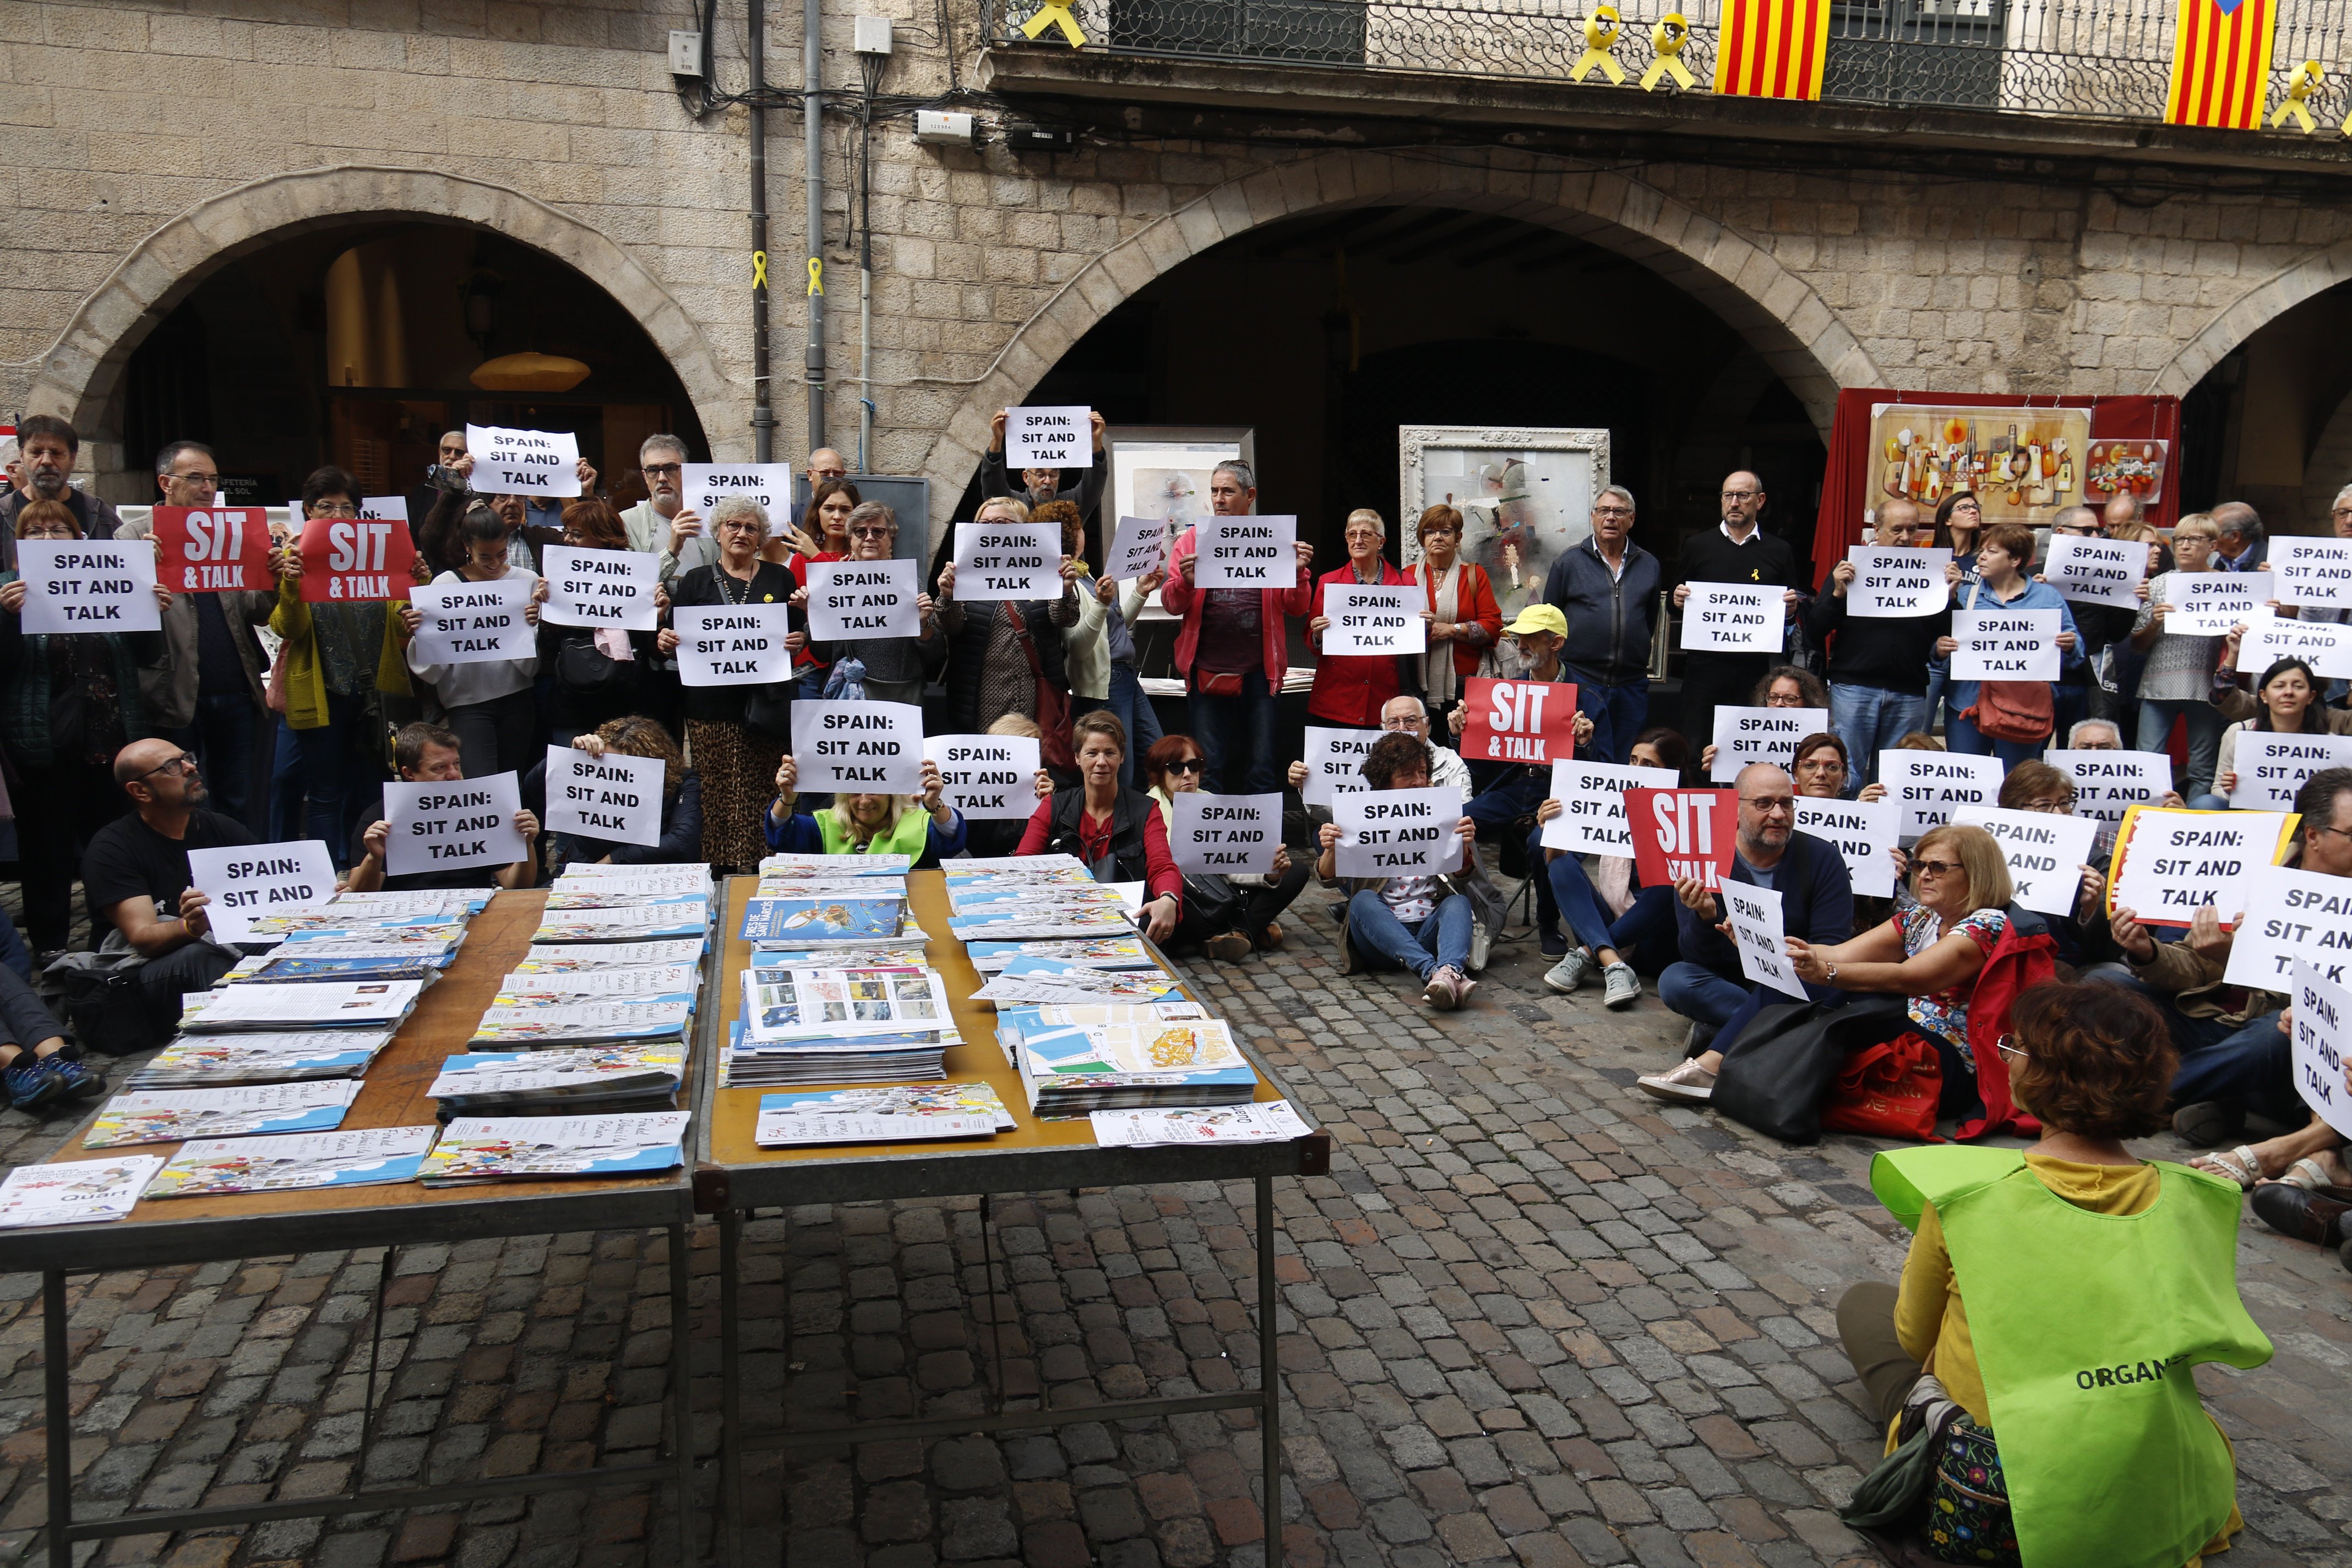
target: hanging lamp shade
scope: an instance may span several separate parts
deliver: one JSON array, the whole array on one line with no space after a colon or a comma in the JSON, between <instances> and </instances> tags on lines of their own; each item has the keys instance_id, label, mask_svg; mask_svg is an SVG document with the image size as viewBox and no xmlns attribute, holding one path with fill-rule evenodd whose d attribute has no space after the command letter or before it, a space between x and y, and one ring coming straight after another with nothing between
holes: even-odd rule
<instances>
[{"instance_id":1,"label":"hanging lamp shade","mask_svg":"<svg viewBox=\"0 0 2352 1568\"><path fill-rule=\"evenodd\" d=\"M477 367L468 377L475 385L487 391L561 393L571 390L589 376L591 366L572 358L526 352L504 355L488 361Z\"/></svg>"}]
</instances>

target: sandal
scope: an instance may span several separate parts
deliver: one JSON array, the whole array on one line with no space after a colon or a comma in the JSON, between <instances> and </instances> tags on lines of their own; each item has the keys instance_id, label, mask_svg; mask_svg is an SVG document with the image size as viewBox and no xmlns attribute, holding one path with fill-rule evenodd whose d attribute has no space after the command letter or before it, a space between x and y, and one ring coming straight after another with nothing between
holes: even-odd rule
<instances>
[{"instance_id":1,"label":"sandal","mask_svg":"<svg viewBox=\"0 0 2352 1568\"><path fill-rule=\"evenodd\" d=\"M2200 1154L2186 1162L2191 1169L2234 1182L2242 1192L2250 1190L2263 1178L2259 1160L2251 1146L2242 1145L2234 1150Z\"/></svg>"}]
</instances>

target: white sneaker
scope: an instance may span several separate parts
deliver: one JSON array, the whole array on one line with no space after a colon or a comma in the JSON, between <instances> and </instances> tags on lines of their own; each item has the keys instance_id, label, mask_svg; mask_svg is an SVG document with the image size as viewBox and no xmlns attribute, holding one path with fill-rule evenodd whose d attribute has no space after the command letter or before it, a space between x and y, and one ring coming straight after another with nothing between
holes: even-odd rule
<instances>
[{"instance_id":1,"label":"white sneaker","mask_svg":"<svg viewBox=\"0 0 2352 1568\"><path fill-rule=\"evenodd\" d=\"M1612 1009L1620 1009L1632 1005L1642 994L1639 977L1633 966L1622 961L1606 966L1603 971L1605 1005Z\"/></svg>"},{"instance_id":2,"label":"white sneaker","mask_svg":"<svg viewBox=\"0 0 2352 1568\"><path fill-rule=\"evenodd\" d=\"M1541 977L1549 987L1560 994L1571 994L1580 988L1592 963L1591 956L1581 949L1573 948Z\"/></svg>"},{"instance_id":3,"label":"white sneaker","mask_svg":"<svg viewBox=\"0 0 2352 1568\"><path fill-rule=\"evenodd\" d=\"M1433 970L1424 985L1423 1001L1436 1010L1453 1010L1459 1006L1462 994L1459 987L1464 977L1450 964Z\"/></svg>"},{"instance_id":4,"label":"white sneaker","mask_svg":"<svg viewBox=\"0 0 2352 1568\"><path fill-rule=\"evenodd\" d=\"M1705 1102L1711 1100L1717 1075L1700 1067L1696 1058L1683 1061L1668 1072L1640 1077L1636 1083L1643 1091L1662 1100Z\"/></svg>"}]
</instances>

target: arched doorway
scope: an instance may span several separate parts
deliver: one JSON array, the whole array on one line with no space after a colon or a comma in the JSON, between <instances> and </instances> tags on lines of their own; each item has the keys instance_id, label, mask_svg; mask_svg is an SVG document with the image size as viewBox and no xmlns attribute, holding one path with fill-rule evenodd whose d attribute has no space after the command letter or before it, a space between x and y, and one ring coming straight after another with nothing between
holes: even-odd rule
<instances>
[{"instance_id":1,"label":"arched doorway","mask_svg":"<svg viewBox=\"0 0 2352 1568\"><path fill-rule=\"evenodd\" d=\"M2183 395L2181 500L2184 511L2203 510L2227 499L2252 503L2273 532L2326 533L2329 528L2328 507L2338 489L2352 481L2352 367L2322 347L2352 335L2352 280L2329 287L2284 309L2225 352Z\"/></svg>"}]
</instances>

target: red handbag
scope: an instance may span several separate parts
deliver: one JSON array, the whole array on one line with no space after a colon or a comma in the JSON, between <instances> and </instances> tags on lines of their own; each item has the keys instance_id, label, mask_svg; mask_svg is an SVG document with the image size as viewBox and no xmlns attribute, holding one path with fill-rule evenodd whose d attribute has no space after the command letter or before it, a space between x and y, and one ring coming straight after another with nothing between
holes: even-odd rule
<instances>
[{"instance_id":1,"label":"red handbag","mask_svg":"<svg viewBox=\"0 0 2352 1568\"><path fill-rule=\"evenodd\" d=\"M1941 1091L1940 1060L1935 1047L1916 1033L1907 1032L1891 1041L1871 1046L1851 1055L1833 1081L1819 1116L1822 1129L1939 1143L1935 1129Z\"/></svg>"}]
</instances>

